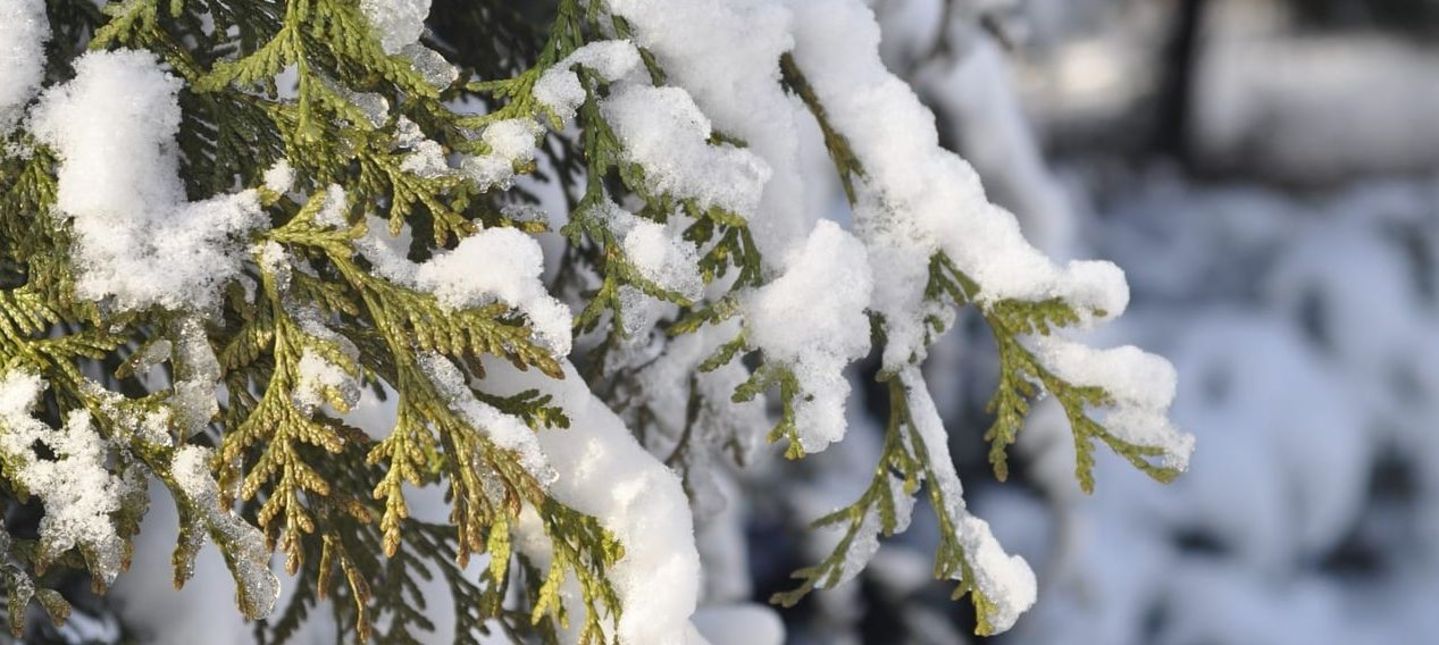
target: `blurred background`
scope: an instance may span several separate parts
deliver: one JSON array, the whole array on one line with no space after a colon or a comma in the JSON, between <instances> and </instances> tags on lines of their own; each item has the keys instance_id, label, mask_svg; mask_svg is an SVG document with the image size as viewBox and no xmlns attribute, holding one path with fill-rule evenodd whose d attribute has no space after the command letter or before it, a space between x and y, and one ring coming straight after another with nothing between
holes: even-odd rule
<instances>
[{"instance_id":1,"label":"blurred background","mask_svg":"<svg viewBox=\"0 0 1439 645\"><path fill-rule=\"evenodd\" d=\"M1439 643L1439 354L1439 1L1435 0L872 0L885 28L886 60L935 110L945 142L977 167L993 199L1017 213L1032 241L1056 256L1110 258L1126 270L1134 296L1130 312L1092 339L1101 344L1135 343L1172 359L1182 376L1174 420L1199 438L1190 473L1164 487L1105 454L1092 497L1077 491L1068 429L1058 410L1040 406L1016 449L1024 467L1004 486L993 480L981 441L995 366L982 324L971 320L936 349L927 370L947 420L970 503L1009 549L1029 559L1041 580L1040 602L1000 643L1225 645ZM886 545L860 582L815 595L786 617L792 643L962 643L971 641L972 608L947 601L948 588L927 581L934 521L918 515L912 531ZM755 504L748 529L754 599L786 587L788 571L814 560L823 540L797 531L802 520L851 500L876 453L884 398L876 395L868 414L857 409L851 439L806 463L804 502Z\"/></svg>"}]
</instances>

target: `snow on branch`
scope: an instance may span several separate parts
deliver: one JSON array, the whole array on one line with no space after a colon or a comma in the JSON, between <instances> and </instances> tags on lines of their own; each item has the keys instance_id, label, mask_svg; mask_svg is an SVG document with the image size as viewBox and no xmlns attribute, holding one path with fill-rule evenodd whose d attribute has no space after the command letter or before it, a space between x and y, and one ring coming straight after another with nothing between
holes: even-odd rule
<instances>
[{"instance_id":1,"label":"snow on branch","mask_svg":"<svg viewBox=\"0 0 1439 645\"><path fill-rule=\"evenodd\" d=\"M966 506L949 443L921 370L930 346L971 305L994 332L1001 361L989 455L1000 478L1031 401L1045 391L1059 399L1074 431L1081 484L1092 489L1093 444L1100 442L1163 482L1185 469L1194 441L1166 420L1176 378L1167 361L1132 348L1092 350L1069 335L1122 314L1129 297L1122 271L1108 262L1055 263L1026 242L1014 216L989 202L972 167L939 145L933 116L879 58L876 19L862 0L557 0L551 24L532 40L512 8L487 0L454 19L463 43L429 30L430 1L302 0L223 12L156 0L115 3L90 26L94 40L46 47L45 7L31 0L0 0L0 182L16 188L0 196L0 460L9 492L35 494L44 508L39 557L0 553L37 570L77 549L90 576L103 587L123 570L153 475L174 493L181 518L175 580L184 582L205 535L225 554L246 618L278 613L256 633L284 641L323 598L360 639L415 643L431 637L420 580L439 576L455 603L454 640L476 643L492 629L547 640L642 643L694 642L703 571L694 526L719 516L731 462L744 466L765 434L795 460L845 440L853 364L876 352L889 407L879 460L861 497L815 522L841 536L837 546L775 601L785 605L858 576L885 538L905 530L922 493L940 524L934 572L975 604L981 634L1006 631L1036 601L1035 575ZM278 550L295 587L283 602L268 559ZM422 518L424 489L444 498L444 521ZM852 216L848 228L828 216L842 189ZM810 161L827 154L834 168L817 175ZM73 77L47 80L45 70L73 70Z\"/></svg>"}]
</instances>

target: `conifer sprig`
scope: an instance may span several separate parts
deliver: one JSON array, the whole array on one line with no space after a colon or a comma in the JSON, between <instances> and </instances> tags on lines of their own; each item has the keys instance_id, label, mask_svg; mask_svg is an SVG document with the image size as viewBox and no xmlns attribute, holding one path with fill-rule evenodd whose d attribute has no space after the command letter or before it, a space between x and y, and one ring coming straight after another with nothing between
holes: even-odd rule
<instances>
[{"instance_id":1,"label":"conifer sprig","mask_svg":"<svg viewBox=\"0 0 1439 645\"><path fill-rule=\"evenodd\" d=\"M81 52L149 51L148 70L177 85L178 120L174 154L186 207L228 197L256 221L234 232L235 267L204 303L130 305L77 287L85 230L59 204L65 146L18 128L0 144L0 379L26 399L0 410L0 438L34 436L30 444L0 442L0 500L40 498L47 513L58 512L32 471L65 460L111 494L85 513L114 534L21 539L0 529L0 578L17 635L32 599L60 622L69 610L45 569L86 572L101 592L124 567L148 505L150 477L171 491L180 519L174 583L184 585L206 538L217 544L238 585L237 602L263 642L285 642L326 599L345 638L390 643L425 643L436 627L425 612L425 580L440 580L455 604L455 641L474 644L497 629L516 639L616 643L627 608L613 574L626 557L625 530L561 502L540 439L554 432L590 433L558 388L499 393L495 360L558 382L570 373L570 346L590 388L680 479L699 515L701 467L722 451L743 462L748 440L721 420L742 406L762 417L763 394L778 393L770 439L794 460L832 440L806 428L818 389L803 359L776 355L753 304L791 271L762 256L752 223L760 197L736 199L639 153L619 100L626 92L669 97L674 134L695 134L692 158L735 160L741 186L761 191L771 170L741 137L712 128L693 96L670 83L666 60L633 42L645 34L601 0L558 0L546 30L538 34L503 0L436 4L475 44L432 32L401 48L388 43L357 0L119 0L97 10L88 2L48 0L53 29L47 85L70 83ZM1077 479L1090 491L1096 440L1163 482L1178 474L1159 448L1133 443L1101 423L1119 397L1101 387L1070 382L1044 360L1036 340L1106 315L1061 298L992 300L942 249L929 258L928 282L911 285L924 313L922 341L898 346L913 355L879 374L890 396L881 456L859 500L815 522L842 534L836 548L774 602L786 605L854 576L883 538L905 530L915 497L924 486L941 526L934 576L956 581L955 598L969 594L984 634L1009 624L976 553L993 543L986 524L968 514L918 363L960 307L975 306L999 345L1000 380L991 401L990 458L1001 480L1008 474L1007 455L1035 398L1047 391L1060 402L1074 431ZM554 182L567 207L559 272L546 293L534 267L500 267L499 251L470 244L550 231L519 177ZM781 83L815 118L847 198L857 206L877 190L850 138L837 127L793 54L777 60ZM466 270L525 273L553 311L500 288L460 294L438 263L456 257L495 263ZM443 524L414 518L413 488L443 489L450 515ZM845 312L870 321L877 344L908 322L861 302ZM353 416L363 396L388 402L394 418L376 429ZM296 589L272 616L277 594L268 559L277 550ZM624 75L580 55L607 46L629 57ZM847 257L864 255L863 244L828 221L833 238ZM557 104L547 81L575 81L573 104ZM94 438L94 454L62 445L69 436ZM649 378L677 364L681 377L658 385ZM482 576L468 568L472 556L484 556ZM569 297L574 316L553 295Z\"/></svg>"},{"instance_id":2,"label":"conifer sprig","mask_svg":"<svg viewBox=\"0 0 1439 645\"><path fill-rule=\"evenodd\" d=\"M990 459L1000 480L1008 478L1007 447L1014 442L1033 401L1044 389L1063 405L1076 445L1076 475L1084 491L1093 492L1093 441L1099 440L1147 474L1161 482L1171 482L1181 470L1149 461L1164 455L1163 448L1138 445L1121 439L1093 419L1088 410L1115 405L1113 396L1101 387L1072 385L1045 366L1026 345L1025 337L1051 334L1052 330L1077 326L1088 317L1103 318L1107 312L1092 311L1083 316L1068 302L1060 298L1032 301L1007 299L981 305L979 284L964 274L942 250L930 257L928 282L922 287L924 300L959 307L975 304L986 321L999 348L1000 379L987 408L995 420L983 437L991 444ZM866 530L890 536L904 527L894 519L896 487L889 484L894 472L906 496L913 493L921 479L935 480L931 459L907 412L911 389L928 387L921 381L907 384L901 374L887 369L878 376L889 383L890 423L874 479L856 502L816 521L815 526L843 526L841 541L820 564L795 572L804 582L797 589L776 595L775 601L791 606L816 587L832 586L842 579L857 535ZM942 487L930 485L930 500L940 520L941 544L935 560L935 578L957 580L956 600L968 592L977 612L977 633L990 634L996 605L975 582L974 554L967 552L955 518L943 510L963 501L945 499ZM852 206L859 206L858 191L866 180L864 166L843 134L829 122L826 110L793 57L787 54L780 63L786 85L807 107L819 126L834 166ZM784 379L771 376L761 381L748 383L735 397L747 396L761 382L780 382L784 413L770 440L792 434L792 401L801 394L794 387L784 388ZM946 329L946 320L932 314L925 319L925 346L934 342ZM881 313L873 313L880 339L888 322ZM804 456L792 439L786 456ZM894 440L898 428L910 428L901 441Z\"/></svg>"},{"instance_id":3,"label":"conifer sprig","mask_svg":"<svg viewBox=\"0 0 1439 645\"><path fill-rule=\"evenodd\" d=\"M415 357L437 352L478 378L480 355L491 355L561 378L559 365L522 316L500 303L456 310L440 304L434 296L375 276L357 248L368 213L383 214L393 233L411 226L449 244L483 227L512 225L536 231L539 223L509 218L459 174L419 175L404 167L409 151L395 148L397 106L455 152L483 152L469 118L452 113L439 100L440 92L408 60L383 53L355 4L333 0L262 3L253 11L236 11L220 3L130 0L110 5L90 47L154 49L187 84L181 142L187 183L200 194L261 181L261 170L284 157L294 166L295 188L314 191L300 203L262 187L273 228L251 241L257 250L247 268L251 289L230 289L222 324L208 328L202 340L214 349L230 397L220 414L219 452L212 463L225 481L224 502L243 501L271 544L284 551L287 571L320 576L308 593L298 593L270 633L283 638L313 603L326 596L349 596L357 636L372 637L374 621L386 616L389 642L416 642L431 625L414 608L423 561L437 562L458 601L491 595L472 612L462 613L461 633L475 639L484 621L501 613L500 597L476 587L450 562L476 552L492 553L490 581L508 585L508 532L523 506L535 507L557 548L548 579L576 578L590 600L587 634L603 639L599 621L620 611L604 569L622 554L619 546L598 523L551 500L539 482L453 408ZM182 339L160 333L178 319L168 312L109 313L74 297L64 253L69 241L48 213L56 197L53 154L32 142L30 156L0 161L7 187L0 216L7 276L0 294L0 339L5 371L31 369L44 376L60 409L89 409L105 437L121 437L120 421L104 413L131 407L163 412L180 384L141 399L125 398L81 376L76 363L143 356L159 341L178 345ZM202 533L210 533L235 568L245 546L168 471L172 452L143 445L119 461L142 463L177 493L183 537L175 556L177 585L185 581ZM334 366L354 386L387 387L400 401L395 431L378 443L340 421L356 394L341 383L321 383L306 406L301 362L311 359ZM429 485L444 481L455 504L453 540L409 520L402 484ZM474 390L472 396L535 427L568 425L564 413L535 392L498 398ZM316 222L327 201L326 185L342 186L341 227ZM534 622L558 620L561 610L555 588L540 595ZM133 533L144 510L127 507L115 515L125 537ZM369 560L357 542L372 532L388 561ZM253 618L266 612L268 598L247 598L241 585L241 607ZM298 71L295 95L284 94L275 77L291 65ZM149 366L130 360L118 379L131 382ZM491 471L504 490L496 499L479 470ZM396 582L377 594L372 574L379 570ZM63 614L52 591L30 593ZM171 357L175 379L185 372L178 357ZM203 12L215 18L207 29L195 17ZM183 441L189 437L174 427L166 433ZM382 503L377 507L365 499L372 489ZM24 594L9 596L23 608Z\"/></svg>"}]
</instances>

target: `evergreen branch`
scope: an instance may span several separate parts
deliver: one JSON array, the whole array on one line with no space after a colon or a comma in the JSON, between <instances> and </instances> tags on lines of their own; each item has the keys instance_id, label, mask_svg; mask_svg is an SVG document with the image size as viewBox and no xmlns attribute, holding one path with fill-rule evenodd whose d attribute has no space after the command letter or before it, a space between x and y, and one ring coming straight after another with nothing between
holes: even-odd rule
<instances>
[{"instance_id":1,"label":"evergreen branch","mask_svg":"<svg viewBox=\"0 0 1439 645\"><path fill-rule=\"evenodd\" d=\"M845 136L831 125L824 106L791 54L787 53L781 57L780 65L783 81L790 91L798 95L807 107L821 129L825 144L849 202L853 204L858 199L855 187L856 180L863 180L865 173L862 165Z\"/></svg>"},{"instance_id":2,"label":"evergreen branch","mask_svg":"<svg viewBox=\"0 0 1439 645\"><path fill-rule=\"evenodd\" d=\"M798 587L774 595L770 601L791 608L816 588L832 588L854 576L878 548L877 539L891 537L907 528L913 497L923 484L939 525L940 541L936 552L933 574L936 579L958 581L951 598L957 600L968 594L975 609L978 622L976 632L983 635L993 632L989 619L995 603L974 583L974 564L962 538L949 509L963 509L963 500L946 498L949 493L941 486L929 451L910 411L907 391L922 384L906 383L900 375L884 375L891 406L880 455L868 486L855 502L813 521L813 529L838 527L841 533L838 541L821 563L795 571L792 577L802 581Z\"/></svg>"}]
</instances>

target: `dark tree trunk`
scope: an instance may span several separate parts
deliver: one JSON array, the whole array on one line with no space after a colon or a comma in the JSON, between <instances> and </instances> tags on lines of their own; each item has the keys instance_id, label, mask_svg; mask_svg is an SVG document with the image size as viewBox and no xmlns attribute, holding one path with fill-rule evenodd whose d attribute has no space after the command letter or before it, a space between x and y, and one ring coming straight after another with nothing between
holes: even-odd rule
<instances>
[{"instance_id":1,"label":"dark tree trunk","mask_svg":"<svg viewBox=\"0 0 1439 645\"><path fill-rule=\"evenodd\" d=\"M1154 145L1157 152L1171 157L1188 168L1192 162L1189 137L1191 123L1195 76L1201 45L1201 33L1205 0L1177 0L1169 41L1164 53L1163 75L1156 103Z\"/></svg>"}]
</instances>

